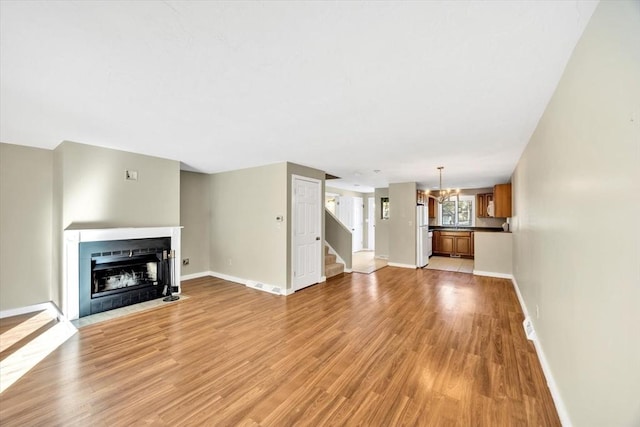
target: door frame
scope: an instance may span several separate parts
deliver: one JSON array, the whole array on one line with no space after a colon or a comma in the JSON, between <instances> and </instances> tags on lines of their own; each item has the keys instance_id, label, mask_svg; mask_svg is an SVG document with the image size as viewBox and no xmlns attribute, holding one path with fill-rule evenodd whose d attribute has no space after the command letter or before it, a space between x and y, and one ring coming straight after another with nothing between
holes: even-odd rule
<instances>
[{"instance_id":1,"label":"door frame","mask_svg":"<svg viewBox=\"0 0 640 427\"><path fill-rule=\"evenodd\" d=\"M323 257L322 247L324 243L324 237L322 227L322 215L324 211L324 194L322 190L322 181L318 179L299 175L291 174L291 210L290 214L291 222L291 237L290 241L291 247L290 257L291 267L290 266L291 288L293 292L304 288L325 281L324 274L322 270ZM297 287L295 281L295 276L294 272L296 263L296 237L295 233L296 215L296 207L295 203L296 201L295 184L296 180L302 180L317 183L318 185L317 199L318 207L317 223L320 236L318 252L321 255L316 259L318 273L316 282Z\"/></svg>"},{"instance_id":2,"label":"door frame","mask_svg":"<svg viewBox=\"0 0 640 427\"><path fill-rule=\"evenodd\" d=\"M362 251L365 247L364 236L364 197L356 196L352 196L352 208L353 212L352 227L352 240L358 230L360 238L361 236L359 247L357 248L354 247L356 241L353 239L352 246L352 252ZM358 224L357 222L358 216L361 220ZM358 211L360 215L355 215Z\"/></svg>"},{"instance_id":3,"label":"door frame","mask_svg":"<svg viewBox=\"0 0 640 427\"><path fill-rule=\"evenodd\" d=\"M375 207L376 205L375 200L375 196L368 196L367 199L367 249L370 250L375 250L375 222L376 218L375 213Z\"/></svg>"}]
</instances>

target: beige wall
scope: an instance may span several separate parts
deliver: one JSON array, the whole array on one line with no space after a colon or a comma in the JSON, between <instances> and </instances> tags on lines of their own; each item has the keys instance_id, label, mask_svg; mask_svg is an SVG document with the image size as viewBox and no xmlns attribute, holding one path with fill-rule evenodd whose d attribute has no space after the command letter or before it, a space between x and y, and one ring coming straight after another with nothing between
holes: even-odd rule
<instances>
[{"instance_id":1,"label":"beige wall","mask_svg":"<svg viewBox=\"0 0 640 427\"><path fill-rule=\"evenodd\" d=\"M181 171L180 176L180 220L183 227L182 231L181 252L183 259L189 258L189 265L182 265L181 275L187 275L209 271L210 231L211 222L210 213L211 206L210 191L210 176L205 174Z\"/></svg>"},{"instance_id":2,"label":"beige wall","mask_svg":"<svg viewBox=\"0 0 640 427\"><path fill-rule=\"evenodd\" d=\"M211 211L210 238L210 269L215 272L232 276L242 279L254 280L269 285L286 287L288 274L287 245L289 214L287 208L287 163L280 163L264 166L215 174L210 175L210 207ZM276 216L284 216L284 222L276 222Z\"/></svg>"},{"instance_id":3,"label":"beige wall","mask_svg":"<svg viewBox=\"0 0 640 427\"><path fill-rule=\"evenodd\" d=\"M311 168L293 163L287 162L286 167L287 176L286 193L287 212L285 218L291 218L292 208L292 176L295 175L316 179L321 181L321 187L320 194L322 195L321 200L320 212L324 211L325 178L326 173L317 169ZM287 256L286 260L287 268L287 288L291 289L292 272L291 267L292 227L293 225L291 221L287 221ZM324 242L325 230L325 216L321 214L321 237ZM324 248L320 252L320 265L324 267Z\"/></svg>"},{"instance_id":4,"label":"beige wall","mask_svg":"<svg viewBox=\"0 0 640 427\"><path fill-rule=\"evenodd\" d=\"M52 299L52 245L53 153L49 150L0 143L0 310L16 308L46 302Z\"/></svg>"},{"instance_id":5,"label":"beige wall","mask_svg":"<svg viewBox=\"0 0 640 427\"><path fill-rule=\"evenodd\" d=\"M384 197L389 197L389 188L376 188L374 194L376 206L375 225L375 257L389 258L389 220L381 220L381 199Z\"/></svg>"},{"instance_id":6,"label":"beige wall","mask_svg":"<svg viewBox=\"0 0 640 427\"><path fill-rule=\"evenodd\" d=\"M513 174L514 214L512 228L514 232L514 274L527 307L532 316L538 337L572 423L576 426L640 426L640 234L638 224L640 209L640 1L600 2L572 55L561 80ZM536 319L536 305L540 314Z\"/></svg>"},{"instance_id":7,"label":"beige wall","mask_svg":"<svg viewBox=\"0 0 640 427\"><path fill-rule=\"evenodd\" d=\"M163 226L177 226L180 221L180 163L176 161L65 141L55 149L60 160L56 167L60 169L62 200L61 227L86 228ZM126 169L138 171L138 181L125 181Z\"/></svg>"},{"instance_id":8,"label":"beige wall","mask_svg":"<svg viewBox=\"0 0 640 427\"><path fill-rule=\"evenodd\" d=\"M416 215L416 195L417 187L415 182L408 183L393 183L389 185L390 216L389 220L389 263L409 265L416 265L416 238L417 234Z\"/></svg>"},{"instance_id":9,"label":"beige wall","mask_svg":"<svg viewBox=\"0 0 640 427\"><path fill-rule=\"evenodd\" d=\"M502 232L476 232L474 234L474 270L483 273L497 273L498 277L512 275L512 243L513 245L512 233Z\"/></svg>"}]
</instances>

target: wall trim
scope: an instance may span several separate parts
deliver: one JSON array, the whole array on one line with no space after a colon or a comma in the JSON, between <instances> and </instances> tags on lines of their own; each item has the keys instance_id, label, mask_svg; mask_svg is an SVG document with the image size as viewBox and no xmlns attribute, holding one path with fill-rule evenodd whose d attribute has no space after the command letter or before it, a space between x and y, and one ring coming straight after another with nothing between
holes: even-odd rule
<instances>
[{"instance_id":1,"label":"wall trim","mask_svg":"<svg viewBox=\"0 0 640 427\"><path fill-rule=\"evenodd\" d=\"M0 319L10 317L17 316L34 312L47 310L47 311L51 310L53 302L46 302L48 303L43 303L22 307L4 310L0 311Z\"/></svg>"},{"instance_id":2,"label":"wall trim","mask_svg":"<svg viewBox=\"0 0 640 427\"><path fill-rule=\"evenodd\" d=\"M201 271L203 272L199 272L181 276L180 281L185 281L198 278L210 276L212 275L210 271Z\"/></svg>"},{"instance_id":3,"label":"wall trim","mask_svg":"<svg viewBox=\"0 0 640 427\"><path fill-rule=\"evenodd\" d=\"M534 326L534 333L538 338L532 341L539 359L544 375L561 422L562 426L567 427L571 427L572 425L568 411L561 396L560 391L553 376L552 371L542 347L539 337L535 331L535 324ZM525 318L530 318L529 313L521 293L515 277L510 277L513 285L519 302L524 314Z\"/></svg>"},{"instance_id":4,"label":"wall trim","mask_svg":"<svg viewBox=\"0 0 640 427\"><path fill-rule=\"evenodd\" d=\"M473 269L473 275L492 277L509 279L514 280L515 280L513 275L511 274L504 273L490 272L477 270Z\"/></svg>"},{"instance_id":5,"label":"wall trim","mask_svg":"<svg viewBox=\"0 0 640 427\"><path fill-rule=\"evenodd\" d=\"M388 266L403 268L414 269L418 268L416 266L416 265L407 264L391 262L388 262Z\"/></svg>"},{"instance_id":6,"label":"wall trim","mask_svg":"<svg viewBox=\"0 0 640 427\"><path fill-rule=\"evenodd\" d=\"M245 279L213 271L208 271L208 276L216 277L225 280L243 285L250 288L277 295L288 295L286 287L279 286L256 281L255 280Z\"/></svg>"}]
</instances>

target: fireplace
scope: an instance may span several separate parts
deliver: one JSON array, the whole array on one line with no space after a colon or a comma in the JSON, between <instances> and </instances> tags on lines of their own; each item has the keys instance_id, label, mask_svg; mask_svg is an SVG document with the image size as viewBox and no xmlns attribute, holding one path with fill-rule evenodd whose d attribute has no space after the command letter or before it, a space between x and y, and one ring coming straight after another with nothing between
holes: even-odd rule
<instances>
[{"instance_id":1,"label":"fireplace","mask_svg":"<svg viewBox=\"0 0 640 427\"><path fill-rule=\"evenodd\" d=\"M102 311L162 296L167 280L172 280L172 293L180 294L181 263L174 261L181 259L181 226L121 228L82 228L71 225L64 232L64 240L61 301L63 314L70 320L85 316L93 310ZM81 315L79 306L83 306Z\"/></svg>"},{"instance_id":2,"label":"fireplace","mask_svg":"<svg viewBox=\"0 0 640 427\"><path fill-rule=\"evenodd\" d=\"M158 298L167 294L168 287L173 285L173 270L171 252L171 237L157 238L80 242L79 247L79 317L85 316Z\"/></svg>"}]
</instances>

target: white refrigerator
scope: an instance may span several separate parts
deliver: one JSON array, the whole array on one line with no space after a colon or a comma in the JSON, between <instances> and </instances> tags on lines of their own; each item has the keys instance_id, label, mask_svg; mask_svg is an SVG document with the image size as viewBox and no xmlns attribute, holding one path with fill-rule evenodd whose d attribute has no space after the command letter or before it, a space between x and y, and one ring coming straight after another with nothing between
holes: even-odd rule
<instances>
[{"instance_id":1,"label":"white refrigerator","mask_svg":"<svg viewBox=\"0 0 640 427\"><path fill-rule=\"evenodd\" d=\"M418 205L416 211L417 238L416 239L417 244L416 253L416 267L421 268L429 264L429 239L428 216L428 211L426 206Z\"/></svg>"}]
</instances>

